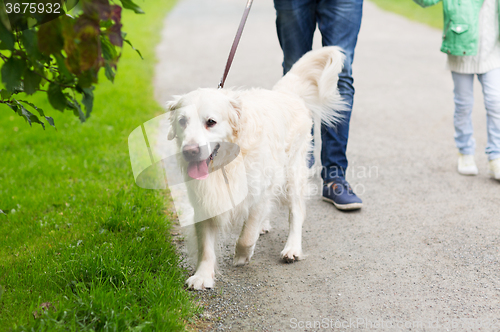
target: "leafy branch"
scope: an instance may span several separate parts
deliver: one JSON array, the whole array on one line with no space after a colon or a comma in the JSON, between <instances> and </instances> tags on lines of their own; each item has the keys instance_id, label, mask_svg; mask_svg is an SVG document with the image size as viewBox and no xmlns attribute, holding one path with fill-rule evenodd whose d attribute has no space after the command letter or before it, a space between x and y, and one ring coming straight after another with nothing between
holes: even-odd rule
<instances>
[{"instance_id":1,"label":"leafy branch","mask_svg":"<svg viewBox=\"0 0 500 332\"><path fill-rule=\"evenodd\" d=\"M4 0L6 6L0 3L3 8L7 8L7 12L0 12L0 57L4 63L0 71L2 81L4 88L0 90L0 104L6 104L16 113L24 118L29 124L38 123L45 129L44 120L50 125L55 127L53 118L45 115L43 110L30 102L19 99L24 95L32 95L38 93L45 93L52 108L60 111L71 110L83 122L88 119L93 109L94 97L94 90L97 84L100 70L104 69L106 78L113 83L124 42L128 44L142 57L139 51L134 48L122 30L121 16L123 7L139 14L143 13L142 9L130 0L119 0L121 4L111 3L107 0L82 0L78 3L74 0L38 0L37 4L60 4L60 14L34 13L9 13L8 10L21 0ZM66 12L72 8L71 15Z\"/></svg>"}]
</instances>

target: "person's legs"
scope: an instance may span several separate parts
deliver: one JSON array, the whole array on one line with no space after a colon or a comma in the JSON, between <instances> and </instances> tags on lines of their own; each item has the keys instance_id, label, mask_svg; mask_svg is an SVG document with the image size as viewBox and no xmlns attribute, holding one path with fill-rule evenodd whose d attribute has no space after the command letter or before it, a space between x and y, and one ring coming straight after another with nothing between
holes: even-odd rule
<instances>
[{"instance_id":1,"label":"person's legs","mask_svg":"<svg viewBox=\"0 0 500 332\"><path fill-rule=\"evenodd\" d=\"M312 44L314 32L316 28L316 19L315 15L316 7L316 0L274 0L274 5L277 13L276 24L279 42L284 54L283 69L284 75L288 72L294 63L304 54L312 49Z\"/></svg>"},{"instance_id":2,"label":"person's legs","mask_svg":"<svg viewBox=\"0 0 500 332\"><path fill-rule=\"evenodd\" d=\"M340 210L354 210L362 207L362 201L354 193L345 178L345 174L348 164L346 153L349 131L349 126L353 102L354 92L352 73L352 66L355 48L361 23L362 15L363 0L318 0L317 16L318 26L322 35L323 46L339 46L344 50L346 57L343 69L339 76L338 86L339 92L348 106L347 110L343 112L344 118L337 126L333 127L322 126L322 150L321 154L322 166L322 177L325 185L323 189L323 199L332 203Z\"/></svg>"},{"instance_id":3,"label":"person's legs","mask_svg":"<svg viewBox=\"0 0 500 332\"><path fill-rule=\"evenodd\" d=\"M338 208L342 210L360 209L363 203L352 191L349 185L345 180L345 171L347 167L346 150L348 137L350 116L354 92L351 66L353 61L354 51L361 22L363 0L274 0L277 16L276 24L281 47L284 53L283 69L285 74L301 56L312 48L312 41L317 21L323 38L323 46L337 45L343 48L346 54L346 59L343 70L339 77L338 89L340 93L349 106L344 121L334 128L322 128L322 150L321 157L323 166L322 175L325 186L323 190L323 199L331 202Z\"/></svg>"},{"instance_id":4,"label":"person's legs","mask_svg":"<svg viewBox=\"0 0 500 332\"><path fill-rule=\"evenodd\" d=\"M462 155L473 155L475 151L475 140L473 137L472 117L471 116L474 102L473 91L473 86L474 74L460 74L452 71L452 75L454 83L454 97L455 109L454 116L455 138L456 145Z\"/></svg>"},{"instance_id":5,"label":"person's legs","mask_svg":"<svg viewBox=\"0 0 500 332\"><path fill-rule=\"evenodd\" d=\"M484 97L485 106L487 114L487 121L488 139L486 151L489 160L492 160L500 158L500 67L484 74L478 75L480 81L482 85Z\"/></svg>"},{"instance_id":6,"label":"person's legs","mask_svg":"<svg viewBox=\"0 0 500 332\"><path fill-rule=\"evenodd\" d=\"M346 153L349 131L349 126L353 101L354 91L352 73L352 65L354 56L354 52L361 23L363 0L318 0L317 15L318 26L321 32L323 46L339 46L344 50L346 57L343 70L339 75L338 89L341 95L348 106L348 110L343 113L344 119L335 127L330 127L322 126L322 145L321 158L323 167L322 174L322 178L326 184L336 177L345 177L345 171L348 165Z\"/></svg>"}]
</instances>

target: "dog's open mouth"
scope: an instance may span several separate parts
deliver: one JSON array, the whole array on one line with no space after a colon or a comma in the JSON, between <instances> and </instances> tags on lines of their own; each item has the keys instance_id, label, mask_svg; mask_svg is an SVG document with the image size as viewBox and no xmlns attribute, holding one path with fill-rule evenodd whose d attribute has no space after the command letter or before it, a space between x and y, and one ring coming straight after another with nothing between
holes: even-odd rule
<instances>
[{"instance_id":1,"label":"dog's open mouth","mask_svg":"<svg viewBox=\"0 0 500 332\"><path fill-rule=\"evenodd\" d=\"M189 162L188 166L188 170L187 172L190 177L194 179L201 180L205 179L208 177L209 173L209 165L215 156L216 157L218 151L220 147L220 144L217 144L217 145L207 159L199 161L193 161Z\"/></svg>"}]
</instances>

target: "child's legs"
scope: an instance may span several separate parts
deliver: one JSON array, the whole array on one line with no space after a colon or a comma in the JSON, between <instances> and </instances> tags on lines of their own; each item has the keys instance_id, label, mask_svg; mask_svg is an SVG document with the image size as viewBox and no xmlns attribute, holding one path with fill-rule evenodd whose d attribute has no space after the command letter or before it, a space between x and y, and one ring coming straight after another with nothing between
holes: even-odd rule
<instances>
[{"instance_id":1,"label":"child's legs","mask_svg":"<svg viewBox=\"0 0 500 332\"><path fill-rule=\"evenodd\" d=\"M454 95L455 111L454 115L455 139L456 145L460 153L467 155L473 155L475 151L475 142L473 135L472 117L471 116L474 102L473 91L473 86L474 74L463 74L452 72L452 75L454 83Z\"/></svg>"},{"instance_id":2,"label":"child's legs","mask_svg":"<svg viewBox=\"0 0 500 332\"><path fill-rule=\"evenodd\" d=\"M486 151L489 160L500 158L500 68L498 68L478 76L483 88L484 99L485 101L485 106L487 113L487 121L488 139Z\"/></svg>"}]
</instances>

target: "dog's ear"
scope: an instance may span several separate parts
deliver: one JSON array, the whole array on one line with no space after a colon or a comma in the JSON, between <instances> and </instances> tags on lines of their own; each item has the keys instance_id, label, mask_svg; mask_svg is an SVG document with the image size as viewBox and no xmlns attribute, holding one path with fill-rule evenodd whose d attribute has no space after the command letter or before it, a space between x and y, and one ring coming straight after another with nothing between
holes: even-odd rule
<instances>
[{"instance_id":1,"label":"dog's ear","mask_svg":"<svg viewBox=\"0 0 500 332\"><path fill-rule=\"evenodd\" d=\"M229 122L233 130L233 134L236 136L239 130L239 124L242 110L241 103L238 99L232 97L229 101L232 109L230 110L229 117Z\"/></svg>"},{"instance_id":2,"label":"dog's ear","mask_svg":"<svg viewBox=\"0 0 500 332\"><path fill-rule=\"evenodd\" d=\"M173 123L171 123L170 127L168 132L167 139L170 140L174 139L176 136L175 129Z\"/></svg>"},{"instance_id":3,"label":"dog's ear","mask_svg":"<svg viewBox=\"0 0 500 332\"><path fill-rule=\"evenodd\" d=\"M175 110L180 107L180 100L181 96L173 96L174 100L167 102L166 107L166 111L169 112L170 116L170 126L169 131L167 137L168 140L173 140L176 136L175 127L174 122L175 124Z\"/></svg>"},{"instance_id":4,"label":"dog's ear","mask_svg":"<svg viewBox=\"0 0 500 332\"><path fill-rule=\"evenodd\" d=\"M180 107L180 103L182 96L178 95L174 95L172 101L168 101L166 104L166 110L167 112L171 112Z\"/></svg>"}]
</instances>

